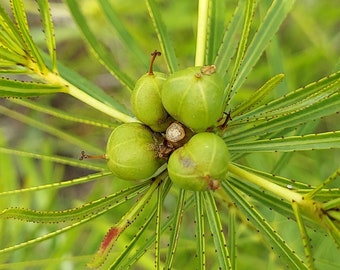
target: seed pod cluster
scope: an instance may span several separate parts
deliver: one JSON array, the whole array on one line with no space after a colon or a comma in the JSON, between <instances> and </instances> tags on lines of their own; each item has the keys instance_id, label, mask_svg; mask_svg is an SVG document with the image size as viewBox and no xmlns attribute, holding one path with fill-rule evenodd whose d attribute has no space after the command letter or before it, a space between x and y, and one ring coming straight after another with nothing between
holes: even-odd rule
<instances>
[{"instance_id":1,"label":"seed pod cluster","mask_svg":"<svg viewBox=\"0 0 340 270\"><path fill-rule=\"evenodd\" d=\"M168 162L168 175L175 185L188 190L198 191L215 190L220 186L220 180L226 175L229 158L228 148L222 138L215 134L206 131L218 125L218 120L223 113L223 83L221 77L217 74L215 65L200 67L192 67L174 73L169 76L159 72L153 72L153 62L160 53L156 50L152 55L149 73L145 74L137 81L131 96L131 106L135 116L143 123L129 123L118 126L112 133L107 143L106 156L109 169L117 176L123 179L130 180L147 179L153 176L162 164Z\"/></svg>"}]
</instances>

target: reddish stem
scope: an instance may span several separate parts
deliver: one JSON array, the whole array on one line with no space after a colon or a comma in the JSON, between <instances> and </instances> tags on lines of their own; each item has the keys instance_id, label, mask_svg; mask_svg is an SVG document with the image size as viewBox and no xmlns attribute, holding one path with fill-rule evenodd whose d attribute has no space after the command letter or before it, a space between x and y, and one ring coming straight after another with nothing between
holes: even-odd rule
<instances>
[{"instance_id":1,"label":"reddish stem","mask_svg":"<svg viewBox=\"0 0 340 270\"><path fill-rule=\"evenodd\" d=\"M154 74L153 71L153 65L156 58L156 57L161 55L161 52L160 52L156 50L155 51L151 53L152 58L151 59L149 73L149 75L153 75Z\"/></svg>"},{"instance_id":2,"label":"reddish stem","mask_svg":"<svg viewBox=\"0 0 340 270\"><path fill-rule=\"evenodd\" d=\"M89 155L84 152L86 151L81 151L81 157L80 155L79 160L88 159L86 158L95 159L105 159L106 161L106 156L104 155Z\"/></svg>"}]
</instances>

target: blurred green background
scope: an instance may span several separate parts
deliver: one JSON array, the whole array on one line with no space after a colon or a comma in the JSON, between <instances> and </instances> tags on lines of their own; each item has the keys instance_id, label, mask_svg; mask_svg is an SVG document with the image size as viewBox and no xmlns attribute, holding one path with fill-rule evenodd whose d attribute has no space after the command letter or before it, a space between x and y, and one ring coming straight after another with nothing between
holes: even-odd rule
<instances>
[{"instance_id":1,"label":"blurred green background","mask_svg":"<svg viewBox=\"0 0 340 270\"><path fill-rule=\"evenodd\" d=\"M338 1L322 1L303 0L297 1L291 13L287 18L266 52L255 67L235 102L240 102L275 74L284 73L286 78L274 95L278 96L317 80L339 69L340 33L340 10ZM96 250L107 231L134 202L129 202L116 211L112 211L81 227L39 244L13 252L0 255L0 269L84 269L84 263L88 261ZM59 1L50 1L55 25L57 45L57 57L64 65L76 71L103 89L122 103L129 107L129 96L119 84L90 53L70 15L65 4ZM130 184L116 179L113 184L112 178L103 178L98 181L59 190L43 191L0 197L0 210L10 206L27 207L39 210L61 210L77 206L112 193ZM0 153L0 192L72 179L86 175L92 171L73 167ZM0 146L48 155L53 154L75 158L79 156L81 147L68 144L50 134L41 131L5 115L0 115ZM194 65L197 1L157 1L161 8L164 20L173 42L180 68ZM330 175L339 165L339 150L294 152L285 167L279 170L280 175L315 185ZM95 1L83 0L82 7L97 36L112 54L112 60L119 63L122 70L136 79L148 70L147 65L142 66L129 55L129 49L122 46L114 31L109 26ZM122 20L133 36L147 54L159 48L155 32L143 1L124 0L114 0L113 3ZM63 131L80 136L85 142L90 142L105 151L106 140L111 130L65 121L21 107L3 98L0 104L33 117ZM55 224L32 224L10 220L0 220L0 247L3 248L50 232L62 226ZM264 245L261 237L244 224L239 227L240 240L239 248L246 257L241 258L240 269L246 269L256 263L260 269L269 269L276 259L266 253L259 252L259 246ZM48 104L76 115L96 117L114 123L110 118L68 96L61 94L57 95L35 98L36 103ZM185 225L181 234L182 240L177 260L184 264L194 253L193 224L189 214L183 221ZM248 157L241 162L271 173L280 154L255 154ZM25 1L29 20L34 39L44 48L44 38L35 1ZM291 222L284 217L272 213L267 215L299 251L301 239L291 229ZM329 241L317 236L314 248L316 257L328 259L338 255ZM339 130L339 115L335 115L310 124L318 131ZM150 250L135 269L149 269L153 267L153 249ZM237 1L226 1L226 23L231 19ZM259 8L254 17L254 31L264 15L264 10ZM165 213L177 202L171 196L165 200ZM117 248L122 248L129 235L133 235L134 230L127 230ZM166 72L164 60L161 56L158 60L156 69ZM320 258L321 269L337 269L337 263L323 265ZM1 5L8 7L4 0ZM193 267L188 265L186 269Z\"/></svg>"}]
</instances>

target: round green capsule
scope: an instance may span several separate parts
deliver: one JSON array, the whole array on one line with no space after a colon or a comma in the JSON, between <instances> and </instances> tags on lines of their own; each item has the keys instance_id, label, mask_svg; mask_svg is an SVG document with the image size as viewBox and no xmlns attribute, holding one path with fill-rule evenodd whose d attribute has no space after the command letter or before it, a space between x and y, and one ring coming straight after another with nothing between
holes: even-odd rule
<instances>
[{"instance_id":1,"label":"round green capsule","mask_svg":"<svg viewBox=\"0 0 340 270\"><path fill-rule=\"evenodd\" d=\"M217 125L217 121L223 115L223 98L224 92L222 79L216 71L216 68L213 64L212 66L198 67L191 67L171 74L162 86L161 95L163 105L169 114L175 119L196 132L200 132Z\"/></svg>"},{"instance_id":2,"label":"round green capsule","mask_svg":"<svg viewBox=\"0 0 340 270\"><path fill-rule=\"evenodd\" d=\"M184 146L179 148L172 153L168 161L168 169L169 177L175 185L187 190L200 191L214 190L220 187L220 180L224 178L227 172L227 166L230 160L228 149L224 141L220 137L213 133L204 132L194 135Z\"/></svg>"},{"instance_id":3,"label":"round green capsule","mask_svg":"<svg viewBox=\"0 0 340 270\"><path fill-rule=\"evenodd\" d=\"M131 106L134 113L137 118L141 121L147 125L153 130L157 132L162 132L166 130L171 121L171 118L165 109L162 103L161 96L161 87L166 79L166 74L158 72L153 72L152 68L155 57L161 53L156 51L152 54L152 58L150 66L150 71L142 76L136 83L133 91L131 97Z\"/></svg>"},{"instance_id":4,"label":"round green capsule","mask_svg":"<svg viewBox=\"0 0 340 270\"><path fill-rule=\"evenodd\" d=\"M164 161L157 157L157 141L154 136L152 131L145 125L138 123L127 123L119 126L113 130L108 140L106 151L107 164L109 169L113 172L113 174L124 180L134 180L147 179L151 177L164 162Z\"/></svg>"}]
</instances>

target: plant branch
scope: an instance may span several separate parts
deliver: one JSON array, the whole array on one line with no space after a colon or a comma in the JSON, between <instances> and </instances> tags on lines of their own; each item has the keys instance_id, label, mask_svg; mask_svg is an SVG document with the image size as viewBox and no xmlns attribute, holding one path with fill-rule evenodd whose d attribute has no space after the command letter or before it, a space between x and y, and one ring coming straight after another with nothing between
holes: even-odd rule
<instances>
[{"instance_id":1,"label":"plant branch","mask_svg":"<svg viewBox=\"0 0 340 270\"><path fill-rule=\"evenodd\" d=\"M207 26L209 10L209 1L207 0L201 0L199 1L198 10L197 32L196 48L195 65L196 66L202 66L204 65L205 57L206 44L207 34Z\"/></svg>"},{"instance_id":2,"label":"plant branch","mask_svg":"<svg viewBox=\"0 0 340 270\"><path fill-rule=\"evenodd\" d=\"M290 202L294 201L299 203L303 200L303 196L287 188L282 187L276 184L269 181L264 178L240 168L230 163L228 167L229 172L235 175L253 183L256 185L261 187L273 193Z\"/></svg>"},{"instance_id":3,"label":"plant branch","mask_svg":"<svg viewBox=\"0 0 340 270\"><path fill-rule=\"evenodd\" d=\"M62 85L64 87L63 92L64 92L91 106L96 109L112 117L118 121L126 123L129 122L138 122L138 120L117 110L111 106L110 106L99 101L93 97L78 88L63 78L59 75L52 72L47 73L49 74L43 74L42 77L47 81L52 84Z\"/></svg>"}]
</instances>

